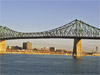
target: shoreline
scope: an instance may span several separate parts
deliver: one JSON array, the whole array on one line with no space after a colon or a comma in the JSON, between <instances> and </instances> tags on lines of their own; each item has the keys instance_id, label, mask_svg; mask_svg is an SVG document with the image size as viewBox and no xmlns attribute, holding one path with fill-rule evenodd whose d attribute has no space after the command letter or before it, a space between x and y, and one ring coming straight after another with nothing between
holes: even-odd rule
<instances>
[{"instance_id":1,"label":"shoreline","mask_svg":"<svg viewBox=\"0 0 100 75\"><path fill-rule=\"evenodd\" d=\"M61 54L57 53L59 54L51 53L40 53L28 52L0 52L0 54L30 54L43 55L67 55L68 56L73 54L66 54L68 53L64 54ZM100 56L100 55L81 55L84 56Z\"/></svg>"},{"instance_id":2,"label":"shoreline","mask_svg":"<svg viewBox=\"0 0 100 75\"><path fill-rule=\"evenodd\" d=\"M31 54L44 55L73 55L71 54L60 54L48 53L40 53L28 52L0 52L0 54Z\"/></svg>"}]
</instances>

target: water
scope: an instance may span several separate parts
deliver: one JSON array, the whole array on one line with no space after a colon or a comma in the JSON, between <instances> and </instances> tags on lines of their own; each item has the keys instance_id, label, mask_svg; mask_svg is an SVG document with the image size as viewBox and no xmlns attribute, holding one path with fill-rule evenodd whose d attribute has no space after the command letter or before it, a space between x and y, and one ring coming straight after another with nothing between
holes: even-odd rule
<instances>
[{"instance_id":1,"label":"water","mask_svg":"<svg viewBox=\"0 0 100 75\"><path fill-rule=\"evenodd\" d=\"M93 56L85 56L80 60L73 59L72 56L60 55L34 55L18 54L6 54L4 55L0 55L0 75L81 75L79 74L84 75L84 74L87 75L100 75L100 71L99 73L100 67L99 69L100 65L100 57L96 56L95 57Z\"/></svg>"}]
</instances>

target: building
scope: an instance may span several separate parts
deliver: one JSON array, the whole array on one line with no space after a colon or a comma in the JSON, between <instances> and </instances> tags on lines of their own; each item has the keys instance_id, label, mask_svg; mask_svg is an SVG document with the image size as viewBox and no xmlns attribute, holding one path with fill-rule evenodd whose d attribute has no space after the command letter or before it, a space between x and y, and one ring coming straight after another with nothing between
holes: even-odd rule
<instances>
[{"instance_id":1,"label":"building","mask_svg":"<svg viewBox=\"0 0 100 75\"><path fill-rule=\"evenodd\" d=\"M40 49L43 50L48 50L49 52L49 48L45 47L44 47Z\"/></svg>"},{"instance_id":2,"label":"building","mask_svg":"<svg viewBox=\"0 0 100 75\"><path fill-rule=\"evenodd\" d=\"M7 46L7 49L11 49L11 46Z\"/></svg>"},{"instance_id":3,"label":"building","mask_svg":"<svg viewBox=\"0 0 100 75\"><path fill-rule=\"evenodd\" d=\"M7 49L12 50L10 49L16 50L17 49L22 50L22 47L16 46L7 46Z\"/></svg>"},{"instance_id":4,"label":"building","mask_svg":"<svg viewBox=\"0 0 100 75\"><path fill-rule=\"evenodd\" d=\"M54 47L50 47L50 52L55 52L56 50L56 48Z\"/></svg>"},{"instance_id":5,"label":"building","mask_svg":"<svg viewBox=\"0 0 100 75\"><path fill-rule=\"evenodd\" d=\"M96 53L98 52L96 52L91 55L96 56L100 56L100 52Z\"/></svg>"},{"instance_id":6,"label":"building","mask_svg":"<svg viewBox=\"0 0 100 75\"><path fill-rule=\"evenodd\" d=\"M22 50L22 47L16 46L11 46L11 49L16 50L17 49Z\"/></svg>"},{"instance_id":7,"label":"building","mask_svg":"<svg viewBox=\"0 0 100 75\"><path fill-rule=\"evenodd\" d=\"M23 49L32 50L32 43L28 41L29 42L24 42L23 45Z\"/></svg>"}]
</instances>

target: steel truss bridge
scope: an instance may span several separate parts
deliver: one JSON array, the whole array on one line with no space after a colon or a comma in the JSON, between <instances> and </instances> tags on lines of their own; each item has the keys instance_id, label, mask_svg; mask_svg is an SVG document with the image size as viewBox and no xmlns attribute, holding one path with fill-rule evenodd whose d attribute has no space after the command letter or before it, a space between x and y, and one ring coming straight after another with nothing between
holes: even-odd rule
<instances>
[{"instance_id":1,"label":"steel truss bridge","mask_svg":"<svg viewBox=\"0 0 100 75\"><path fill-rule=\"evenodd\" d=\"M0 26L0 40L4 40L15 39L19 39L34 38L75 38L90 39L100 39L100 29L90 25L80 20L77 20L77 19L73 21L60 27L50 30L41 32L36 32L28 33L18 32L6 27L2 26Z\"/></svg>"},{"instance_id":2,"label":"steel truss bridge","mask_svg":"<svg viewBox=\"0 0 100 75\"><path fill-rule=\"evenodd\" d=\"M86 23L80 20L77 20L77 19L73 21L60 27L46 31L40 32L35 32L29 33L19 32L11 29L7 27L1 26L0 27L0 47L1 51L6 49L6 41L4 40L19 39L31 39L46 38L70 38L74 39L74 42L73 55L75 58L80 58L82 55L82 46L81 39L100 39L100 28L97 28Z\"/></svg>"}]
</instances>

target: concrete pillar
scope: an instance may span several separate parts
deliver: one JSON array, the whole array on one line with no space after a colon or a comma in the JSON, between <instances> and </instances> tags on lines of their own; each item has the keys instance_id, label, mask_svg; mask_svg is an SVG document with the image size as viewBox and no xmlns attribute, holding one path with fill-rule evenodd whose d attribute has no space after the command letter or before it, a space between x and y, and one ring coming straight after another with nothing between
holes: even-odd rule
<instances>
[{"instance_id":1,"label":"concrete pillar","mask_svg":"<svg viewBox=\"0 0 100 75\"><path fill-rule=\"evenodd\" d=\"M1 52L6 51L6 40L0 40L0 51L3 51Z\"/></svg>"},{"instance_id":2,"label":"concrete pillar","mask_svg":"<svg viewBox=\"0 0 100 75\"><path fill-rule=\"evenodd\" d=\"M77 59L81 59L82 55L82 40L79 38L75 38L74 41L73 53L73 57Z\"/></svg>"}]
</instances>

